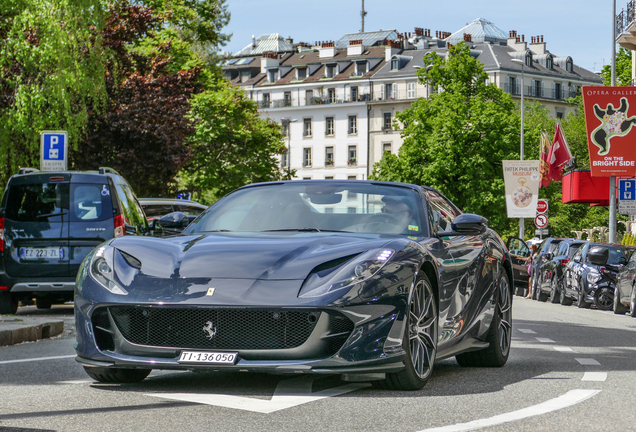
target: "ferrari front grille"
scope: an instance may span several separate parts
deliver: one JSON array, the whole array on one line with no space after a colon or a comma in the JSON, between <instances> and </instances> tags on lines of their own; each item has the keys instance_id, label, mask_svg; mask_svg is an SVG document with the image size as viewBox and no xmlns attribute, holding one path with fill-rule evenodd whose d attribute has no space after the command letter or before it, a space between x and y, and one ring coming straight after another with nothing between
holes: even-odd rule
<instances>
[{"instance_id":1,"label":"ferrari front grille","mask_svg":"<svg viewBox=\"0 0 636 432\"><path fill-rule=\"evenodd\" d=\"M300 346L309 338L321 312L298 311L231 309L175 308L112 306L108 308L118 329L126 340L135 344L162 347L205 349L262 350L288 349Z\"/></svg>"}]
</instances>

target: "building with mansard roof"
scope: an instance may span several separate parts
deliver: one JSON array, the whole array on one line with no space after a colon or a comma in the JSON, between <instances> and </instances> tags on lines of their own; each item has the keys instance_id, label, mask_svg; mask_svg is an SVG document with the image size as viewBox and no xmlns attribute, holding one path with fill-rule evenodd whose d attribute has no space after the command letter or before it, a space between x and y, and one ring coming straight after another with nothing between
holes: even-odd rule
<instances>
[{"instance_id":1,"label":"building with mansard roof","mask_svg":"<svg viewBox=\"0 0 636 432\"><path fill-rule=\"evenodd\" d=\"M487 20L479 18L454 33L439 31L433 36L428 29L416 28L413 33L401 33L394 30L348 34L336 42L295 43L290 39L285 40L292 48L279 44L274 49L258 54L259 39L227 60L223 67L225 76L243 89L258 104L263 116L281 123L286 134L288 151L281 159L281 164L296 170L298 179L367 179L374 165L387 152L396 153L403 142L400 129L394 127L395 114L410 106L416 98L427 97L436 92L436 88L418 83L416 73L418 68L424 67L423 56L433 51L442 56L448 55L448 45L464 41L470 47L472 55L482 62L491 81L518 100L523 90L526 100L535 100L546 106L555 117L563 117L571 109L566 100L576 95L582 85L603 85L600 76L575 65L571 57L555 55L548 51L542 36L531 36L528 42L514 31L506 33ZM522 82L522 66L511 60L518 59L524 61Z\"/></svg>"}]
</instances>

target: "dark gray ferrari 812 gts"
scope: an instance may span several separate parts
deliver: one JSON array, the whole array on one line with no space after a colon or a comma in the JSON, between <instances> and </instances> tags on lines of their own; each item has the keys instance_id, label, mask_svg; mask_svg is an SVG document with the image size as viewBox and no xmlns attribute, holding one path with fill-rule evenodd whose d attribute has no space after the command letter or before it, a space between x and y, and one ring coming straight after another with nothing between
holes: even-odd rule
<instances>
[{"instance_id":1,"label":"dark gray ferrari 812 gts","mask_svg":"<svg viewBox=\"0 0 636 432\"><path fill-rule=\"evenodd\" d=\"M339 374L350 380L367 380L387 389L416 390L423 387L431 375L435 360L455 356L461 366L500 367L506 363L510 351L512 316L512 268L508 251L498 234L488 228L488 220L475 214L464 214L437 190L416 185L384 182L327 180L274 182L248 185L227 195L204 212L178 236L160 238L125 236L104 243L88 254L79 272L75 292L76 345L77 359L92 378L102 382L139 382L153 369L247 371L281 373Z\"/></svg>"}]
</instances>

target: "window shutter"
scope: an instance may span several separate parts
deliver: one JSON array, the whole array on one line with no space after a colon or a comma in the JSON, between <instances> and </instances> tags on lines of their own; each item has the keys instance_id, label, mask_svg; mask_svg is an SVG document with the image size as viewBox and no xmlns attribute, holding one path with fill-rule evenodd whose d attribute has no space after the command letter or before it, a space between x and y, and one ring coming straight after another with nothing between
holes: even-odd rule
<instances>
[{"instance_id":1,"label":"window shutter","mask_svg":"<svg viewBox=\"0 0 636 432\"><path fill-rule=\"evenodd\" d=\"M380 97L380 99L383 100L385 99L385 86L383 83L381 86Z\"/></svg>"},{"instance_id":2,"label":"window shutter","mask_svg":"<svg viewBox=\"0 0 636 432\"><path fill-rule=\"evenodd\" d=\"M545 97L545 85L543 84L545 84L542 80L541 85L541 92L540 96L543 97Z\"/></svg>"},{"instance_id":3,"label":"window shutter","mask_svg":"<svg viewBox=\"0 0 636 432\"><path fill-rule=\"evenodd\" d=\"M392 99L396 99L397 97L397 87L396 83L393 83L391 88L392 90L392 95L390 95L394 98Z\"/></svg>"}]
</instances>

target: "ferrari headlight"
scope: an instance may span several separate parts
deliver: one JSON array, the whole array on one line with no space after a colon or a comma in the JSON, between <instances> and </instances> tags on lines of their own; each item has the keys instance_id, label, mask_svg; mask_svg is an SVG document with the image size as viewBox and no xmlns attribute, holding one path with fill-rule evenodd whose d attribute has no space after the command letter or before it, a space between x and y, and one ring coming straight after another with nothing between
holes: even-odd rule
<instances>
[{"instance_id":1,"label":"ferrari headlight","mask_svg":"<svg viewBox=\"0 0 636 432\"><path fill-rule=\"evenodd\" d=\"M595 283L601 279L601 275L599 272L595 271L590 271L587 275L587 279L588 283Z\"/></svg>"},{"instance_id":2,"label":"ferrari headlight","mask_svg":"<svg viewBox=\"0 0 636 432\"><path fill-rule=\"evenodd\" d=\"M366 252L345 263L339 268L334 271L326 272L314 272L308 277L300 291L299 297L318 297L332 292L338 290L346 288L370 278L380 271L392 257L395 251L388 249L379 249Z\"/></svg>"},{"instance_id":3,"label":"ferrari headlight","mask_svg":"<svg viewBox=\"0 0 636 432\"><path fill-rule=\"evenodd\" d=\"M115 282L114 268L114 260L115 248L108 245L103 245L95 252L91 260L89 269L91 277L103 287L112 293L122 295L127 295L128 293Z\"/></svg>"}]
</instances>

